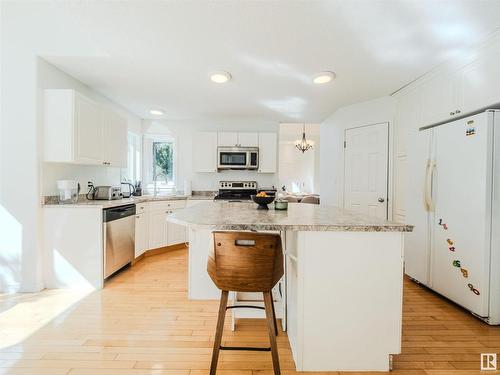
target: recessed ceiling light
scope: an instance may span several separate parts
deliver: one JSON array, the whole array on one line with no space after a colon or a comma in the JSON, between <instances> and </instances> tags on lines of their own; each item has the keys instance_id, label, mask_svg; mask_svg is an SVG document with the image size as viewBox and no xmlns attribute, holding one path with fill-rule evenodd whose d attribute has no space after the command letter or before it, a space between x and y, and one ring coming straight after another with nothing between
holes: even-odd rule
<instances>
[{"instance_id":1,"label":"recessed ceiling light","mask_svg":"<svg viewBox=\"0 0 500 375\"><path fill-rule=\"evenodd\" d=\"M318 74L313 78L313 82L316 84L324 84L329 82L335 79L335 73L327 71L323 72L321 72Z\"/></svg>"},{"instance_id":2,"label":"recessed ceiling light","mask_svg":"<svg viewBox=\"0 0 500 375\"><path fill-rule=\"evenodd\" d=\"M160 116L164 114L165 113L161 110L155 109L153 109L149 111L151 113L149 114Z\"/></svg>"},{"instance_id":3,"label":"recessed ceiling light","mask_svg":"<svg viewBox=\"0 0 500 375\"><path fill-rule=\"evenodd\" d=\"M223 71L218 71L220 72L215 72L210 75L210 78L212 82L219 83L224 83L228 82L231 78L231 77L230 73Z\"/></svg>"}]
</instances>

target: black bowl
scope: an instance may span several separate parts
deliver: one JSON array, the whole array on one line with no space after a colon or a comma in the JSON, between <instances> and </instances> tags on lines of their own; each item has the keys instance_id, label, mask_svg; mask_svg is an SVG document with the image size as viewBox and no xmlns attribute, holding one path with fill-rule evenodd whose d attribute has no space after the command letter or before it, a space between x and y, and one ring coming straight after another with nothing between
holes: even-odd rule
<instances>
[{"instance_id":1,"label":"black bowl","mask_svg":"<svg viewBox=\"0 0 500 375\"><path fill-rule=\"evenodd\" d=\"M275 198L274 196L270 196L260 197L255 195L251 195L251 199L256 203L259 205L258 208L259 209L268 209L268 207L267 205L271 203Z\"/></svg>"}]
</instances>

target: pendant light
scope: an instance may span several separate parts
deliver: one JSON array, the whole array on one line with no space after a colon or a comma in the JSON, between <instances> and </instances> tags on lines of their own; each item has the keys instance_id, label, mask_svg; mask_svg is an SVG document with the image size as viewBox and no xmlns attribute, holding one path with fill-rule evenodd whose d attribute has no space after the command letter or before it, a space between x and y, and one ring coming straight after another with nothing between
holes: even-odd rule
<instances>
[{"instance_id":1,"label":"pendant light","mask_svg":"<svg viewBox=\"0 0 500 375\"><path fill-rule=\"evenodd\" d=\"M305 122L303 125L302 139L297 141L296 144L296 148L303 153L313 148L312 142L307 141L306 137L305 128Z\"/></svg>"}]
</instances>

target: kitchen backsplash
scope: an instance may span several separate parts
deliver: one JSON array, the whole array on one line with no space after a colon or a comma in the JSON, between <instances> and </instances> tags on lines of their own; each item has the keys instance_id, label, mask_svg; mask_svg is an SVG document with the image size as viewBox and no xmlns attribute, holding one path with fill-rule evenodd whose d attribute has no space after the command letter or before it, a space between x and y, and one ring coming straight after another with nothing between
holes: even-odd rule
<instances>
[{"instance_id":1,"label":"kitchen backsplash","mask_svg":"<svg viewBox=\"0 0 500 375\"><path fill-rule=\"evenodd\" d=\"M56 180L75 180L79 182L81 186L81 192L82 194L87 192L87 182L91 181L96 185L119 185L121 181L121 177L122 169L115 167L109 167L85 165L81 165L57 163L50 163L44 162L42 170L42 196L51 196L59 194L56 184Z\"/></svg>"}]
</instances>

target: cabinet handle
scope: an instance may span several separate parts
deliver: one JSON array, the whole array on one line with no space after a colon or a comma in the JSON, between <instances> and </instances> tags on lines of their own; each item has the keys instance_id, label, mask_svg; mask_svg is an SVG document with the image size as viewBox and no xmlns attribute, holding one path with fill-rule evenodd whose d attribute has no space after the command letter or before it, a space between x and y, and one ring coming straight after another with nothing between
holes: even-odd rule
<instances>
[{"instance_id":1,"label":"cabinet handle","mask_svg":"<svg viewBox=\"0 0 500 375\"><path fill-rule=\"evenodd\" d=\"M141 217L138 215L134 216L138 219Z\"/></svg>"}]
</instances>

